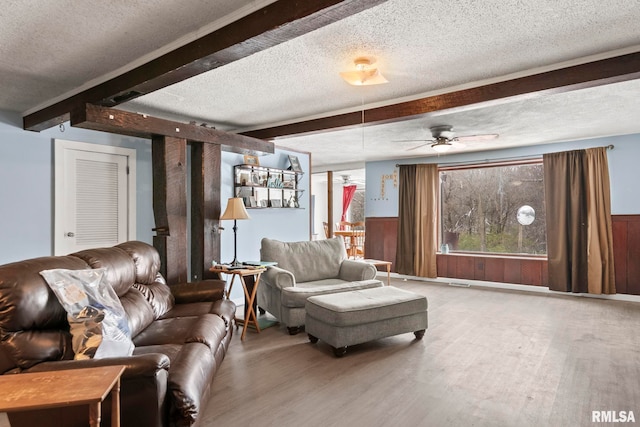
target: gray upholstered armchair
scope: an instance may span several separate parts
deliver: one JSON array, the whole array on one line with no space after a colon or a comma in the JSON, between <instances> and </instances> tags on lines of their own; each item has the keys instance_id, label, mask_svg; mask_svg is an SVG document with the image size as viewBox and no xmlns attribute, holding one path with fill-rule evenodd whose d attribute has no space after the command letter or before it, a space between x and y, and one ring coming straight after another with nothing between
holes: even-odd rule
<instances>
[{"instance_id":1,"label":"gray upholstered armchair","mask_svg":"<svg viewBox=\"0 0 640 427\"><path fill-rule=\"evenodd\" d=\"M261 243L261 261L277 261L277 266L268 268L262 275L257 293L259 307L269 312L288 328L290 335L298 334L305 321L305 303L309 296L383 286L382 282L375 279L377 270L373 265L360 261L348 260L343 240L339 237L325 240L293 242L285 242L264 238Z\"/></svg>"}]
</instances>

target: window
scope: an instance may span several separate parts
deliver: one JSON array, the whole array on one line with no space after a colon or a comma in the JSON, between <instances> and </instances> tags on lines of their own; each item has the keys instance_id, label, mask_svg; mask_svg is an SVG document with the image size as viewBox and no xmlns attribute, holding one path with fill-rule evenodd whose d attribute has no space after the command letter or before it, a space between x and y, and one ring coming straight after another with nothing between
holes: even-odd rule
<instances>
[{"instance_id":1,"label":"window","mask_svg":"<svg viewBox=\"0 0 640 427\"><path fill-rule=\"evenodd\" d=\"M362 189L358 189L354 194L354 196L349 206L348 213L348 221L353 222L365 221L364 209L365 199L365 191Z\"/></svg>"},{"instance_id":2,"label":"window","mask_svg":"<svg viewBox=\"0 0 640 427\"><path fill-rule=\"evenodd\" d=\"M454 169L441 168L440 172L441 190L441 242L448 245L449 251L480 252L518 254L546 254L546 231L544 201L543 164L538 161L534 163L495 165Z\"/></svg>"}]
</instances>

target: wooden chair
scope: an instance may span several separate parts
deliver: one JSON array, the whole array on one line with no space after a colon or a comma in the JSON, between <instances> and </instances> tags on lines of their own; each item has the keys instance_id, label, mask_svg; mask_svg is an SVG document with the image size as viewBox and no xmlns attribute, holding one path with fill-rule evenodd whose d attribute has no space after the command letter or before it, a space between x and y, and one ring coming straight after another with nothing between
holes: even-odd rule
<instances>
[{"instance_id":1,"label":"wooden chair","mask_svg":"<svg viewBox=\"0 0 640 427\"><path fill-rule=\"evenodd\" d=\"M351 230L352 224L351 222L345 221L341 221L335 224L338 230L344 230L348 231Z\"/></svg>"},{"instance_id":2,"label":"wooden chair","mask_svg":"<svg viewBox=\"0 0 640 427\"><path fill-rule=\"evenodd\" d=\"M329 231L328 223L327 222L323 222L324 232L325 232L325 236L327 239L330 238Z\"/></svg>"},{"instance_id":3,"label":"wooden chair","mask_svg":"<svg viewBox=\"0 0 640 427\"><path fill-rule=\"evenodd\" d=\"M366 236L365 227L365 221L358 221L360 222L351 223L351 230L358 231L362 230L362 234L358 234L355 238L355 249L354 253L356 258L365 258L365 234Z\"/></svg>"},{"instance_id":4,"label":"wooden chair","mask_svg":"<svg viewBox=\"0 0 640 427\"><path fill-rule=\"evenodd\" d=\"M352 229L352 223L347 221L341 221L337 223L336 224L336 230L345 231L351 231ZM352 240L349 236L349 238L345 237L344 240L345 248L348 254L352 253L351 244L351 240Z\"/></svg>"}]
</instances>

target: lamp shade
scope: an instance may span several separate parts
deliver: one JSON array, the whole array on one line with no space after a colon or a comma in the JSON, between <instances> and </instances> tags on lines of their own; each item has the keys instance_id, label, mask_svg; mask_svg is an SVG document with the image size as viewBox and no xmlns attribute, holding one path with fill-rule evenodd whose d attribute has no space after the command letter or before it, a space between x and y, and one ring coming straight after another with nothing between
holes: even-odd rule
<instances>
[{"instance_id":1,"label":"lamp shade","mask_svg":"<svg viewBox=\"0 0 640 427\"><path fill-rule=\"evenodd\" d=\"M223 214L220 218L222 220L240 220L251 219L246 209L242 198L229 198L228 201L225 212Z\"/></svg>"}]
</instances>

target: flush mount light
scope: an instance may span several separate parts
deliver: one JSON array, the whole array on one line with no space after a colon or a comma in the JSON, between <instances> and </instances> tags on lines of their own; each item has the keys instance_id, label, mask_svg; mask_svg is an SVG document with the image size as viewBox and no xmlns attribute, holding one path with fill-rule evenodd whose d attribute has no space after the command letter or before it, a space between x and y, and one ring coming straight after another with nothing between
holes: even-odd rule
<instances>
[{"instance_id":1,"label":"flush mount light","mask_svg":"<svg viewBox=\"0 0 640 427\"><path fill-rule=\"evenodd\" d=\"M340 72L341 77L349 84L358 86L382 84L388 82L386 78L381 74L377 68L370 68L375 61L369 58L361 57L354 60L356 70L354 71Z\"/></svg>"}]
</instances>

